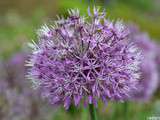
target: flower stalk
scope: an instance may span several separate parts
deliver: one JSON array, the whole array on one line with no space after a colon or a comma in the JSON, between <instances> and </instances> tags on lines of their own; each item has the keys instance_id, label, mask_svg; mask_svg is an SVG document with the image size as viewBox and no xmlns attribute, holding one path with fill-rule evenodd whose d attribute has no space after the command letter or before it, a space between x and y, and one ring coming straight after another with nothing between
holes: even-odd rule
<instances>
[{"instance_id":1,"label":"flower stalk","mask_svg":"<svg viewBox=\"0 0 160 120\"><path fill-rule=\"evenodd\" d=\"M128 102L126 100L123 104L124 109L123 107L124 113L124 120L127 120L128 118Z\"/></svg>"},{"instance_id":2,"label":"flower stalk","mask_svg":"<svg viewBox=\"0 0 160 120\"><path fill-rule=\"evenodd\" d=\"M96 110L93 104L89 104L89 108L90 116L91 120L98 120L97 117Z\"/></svg>"}]
</instances>

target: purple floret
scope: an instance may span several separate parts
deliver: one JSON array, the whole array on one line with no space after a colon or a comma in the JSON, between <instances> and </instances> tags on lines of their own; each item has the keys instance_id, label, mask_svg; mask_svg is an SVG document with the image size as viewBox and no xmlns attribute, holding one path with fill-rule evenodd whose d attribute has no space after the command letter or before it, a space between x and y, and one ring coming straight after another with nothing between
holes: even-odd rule
<instances>
[{"instance_id":1,"label":"purple floret","mask_svg":"<svg viewBox=\"0 0 160 120\"><path fill-rule=\"evenodd\" d=\"M129 97L130 93L136 88L136 84L139 78L139 66L141 59L141 54L137 48L134 44L129 42L130 40L128 29L119 21L113 23L106 19L105 18L105 12L98 12L100 11L94 7L93 12L88 9L88 17L81 17L78 10L69 10L69 18L61 18L55 22L53 26L49 27L45 25L38 31L39 39L38 45L34 43L29 45L33 48L33 53L30 58L30 60L27 65L30 66L29 75L28 75L32 80L36 88L41 92L42 96L48 98L52 104L63 104L66 109L68 109L70 105L74 103L77 107L82 101L85 105L88 104L93 104L97 107L97 102L99 99L106 103L107 103L107 100L123 100L127 97Z\"/></svg>"}]
</instances>

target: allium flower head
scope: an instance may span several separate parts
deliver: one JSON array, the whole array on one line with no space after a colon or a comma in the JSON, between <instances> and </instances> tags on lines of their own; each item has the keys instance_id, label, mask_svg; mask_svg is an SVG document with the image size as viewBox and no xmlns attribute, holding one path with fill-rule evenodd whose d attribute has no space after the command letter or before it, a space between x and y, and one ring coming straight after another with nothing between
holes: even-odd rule
<instances>
[{"instance_id":1,"label":"allium flower head","mask_svg":"<svg viewBox=\"0 0 160 120\"><path fill-rule=\"evenodd\" d=\"M141 75L139 83L137 87L138 88L136 92L135 93L132 98L135 100L143 101L147 101L151 99L156 90L157 90L158 86L159 79L158 78L158 71L156 59L157 57L157 46L150 38L147 33L143 33L138 30L138 28L131 26L132 36L133 37L132 40L134 40L135 44L137 44L137 48L138 46L140 50L141 48L142 53L144 58L140 67Z\"/></svg>"},{"instance_id":2,"label":"allium flower head","mask_svg":"<svg viewBox=\"0 0 160 120\"><path fill-rule=\"evenodd\" d=\"M0 120L46 120L53 116L53 110L51 115L50 111L50 107L39 97L38 91L33 91L30 87L29 81L27 81L25 80L25 76L26 68L24 67L25 59L26 59L28 54L25 52L21 52L13 55L9 60L1 61L0 62Z\"/></svg>"},{"instance_id":3,"label":"allium flower head","mask_svg":"<svg viewBox=\"0 0 160 120\"><path fill-rule=\"evenodd\" d=\"M59 18L53 26L49 27L45 25L38 31L39 39L38 44L30 44L31 47L33 47L33 53L28 64L30 66L29 75L35 85L36 88L39 89L42 95L43 96L49 99L52 104L64 104L65 109L68 109L70 105L74 103L77 107L82 101L85 105L90 104L94 104L96 107L98 99L99 99L106 103L107 99L112 100L122 100L129 96L130 92L137 86L135 86L139 77L139 65L141 57L141 54L135 45L129 42L130 39L128 35L129 33L127 29L121 21L111 22L105 18L105 12L99 12L99 9L94 8L91 12L88 8L88 17L81 17L78 10L69 10L69 17L65 18Z\"/></svg>"}]
</instances>

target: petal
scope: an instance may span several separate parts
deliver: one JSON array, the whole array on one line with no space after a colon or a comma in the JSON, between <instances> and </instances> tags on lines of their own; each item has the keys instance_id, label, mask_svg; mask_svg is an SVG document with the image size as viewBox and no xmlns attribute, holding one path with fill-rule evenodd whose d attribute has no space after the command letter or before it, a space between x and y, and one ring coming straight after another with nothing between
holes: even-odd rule
<instances>
[{"instance_id":1,"label":"petal","mask_svg":"<svg viewBox=\"0 0 160 120\"><path fill-rule=\"evenodd\" d=\"M77 95L76 96L75 94L74 99L75 106L78 106L80 102L81 98L81 96Z\"/></svg>"},{"instance_id":2,"label":"petal","mask_svg":"<svg viewBox=\"0 0 160 120\"><path fill-rule=\"evenodd\" d=\"M90 96L88 96L88 100L89 104L92 104L93 100L93 98L90 94Z\"/></svg>"},{"instance_id":3,"label":"petal","mask_svg":"<svg viewBox=\"0 0 160 120\"><path fill-rule=\"evenodd\" d=\"M66 97L65 101L64 102L64 106L66 110L68 110L70 106L71 102L71 101L70 97Z\"/></svg>"}]
</instances>

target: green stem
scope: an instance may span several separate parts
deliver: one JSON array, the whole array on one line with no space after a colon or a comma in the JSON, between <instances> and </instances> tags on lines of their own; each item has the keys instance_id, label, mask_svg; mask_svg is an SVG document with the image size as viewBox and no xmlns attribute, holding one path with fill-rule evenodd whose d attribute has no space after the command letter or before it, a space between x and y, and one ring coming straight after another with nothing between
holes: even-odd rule
<instances>
[{"instance_id":1,"label":"green stem","mask_svg":"<svg viewBox=\"0 0 160 120\"><path fill-rule=\"evenodd\" d=\"M125 119L126 120L127 120L128 114L128 103L126 102L122 103L124 104L124 109L123 107L124 111L124 113L125 117L124 115Z\"/></svg>"},{"instance_id":2,"label":"green stem","mask_svg":"<svg viewBox=\"0 0 160 120\"><path fill-rule=\"evenodd\" d=\"M89 4L92 6L96 5L95 4L95 0L89 0Z\"/></svg>"},{"instance_id":3,"label":"green stem","mask_svg":"<svg viewBox=\"0 0 160 120\"><path fill-rule=\"evenodd\" d=\"M91 120L98 120L97 117L96 113L96 109L95 109L93 104L89 104L89 109Z\"/></svg>"},{"instance_id":4,"label":"green stem","mask_svg":"<svg viewBox=\"0 0 160 120\"><path fill-rule=\"evenodd\" d=\"M111 117L112 120L116 120L119 114L119 104L115 102L114 105L114 109L113 113Z\"/></svg>"}]
</instances>

